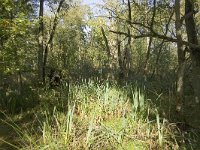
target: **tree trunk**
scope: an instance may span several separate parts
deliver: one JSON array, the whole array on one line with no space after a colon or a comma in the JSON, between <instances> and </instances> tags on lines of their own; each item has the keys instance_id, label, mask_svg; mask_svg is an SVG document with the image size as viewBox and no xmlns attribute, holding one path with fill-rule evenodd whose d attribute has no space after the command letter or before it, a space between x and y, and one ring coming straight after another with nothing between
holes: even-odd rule
<instances>
[{"instance_id":1,"label":"tree trunk","mask_svg":"<svg viewBox=\"0 0 200 150\"><path fill-rule=\"evenodd\" d=\"M109 71L108 72L107 79L112 78L113 78L112 71L113 65L112 67L112 62L110 49L108 39L107 38L103 27L101 27L101 31L103 36L103 40L104 38L106 48L108 60L108 67Z\"/></svg>"},{"instance_id":2,"label":"tree trunk","mask_svg":"<svg viewBox=\"0 0 200 150\"><path fill-rule=\"evenodd\" d=\"M194 98L196 103L199 103L200 99L200 48L189 47L190 49L190 54L192 62L192 73L191 77L192 81L192 85L194 92ZM187 35L188 39L188 42L198 45L198 40L197 35L196 26L194 18L194 3L196 3L192 0L185 0L185 19Z\"/></svg>"},{"instance_id":3,"label":"tree trunk","mask_svg":"<svg viewBox=\"0 0 200 150\"><path fill-rule=\"evenodd\" d=\"M105 42L107 53L108 58L109 60L111 56L109 44L108 43L108 39L107 38L104 30L102 26L101 29L101 30L103 37L103 38Z\"/></svg>"},{"instance_id":4,"label":"tree trunk","mask_svg":"<svg viewBox=\"0 0 200 150\"><path fill-rule=\"evenodd\" d=\"M152 37L147 37L147 47L146 60L145 61L143 73L145 78L146 78L147 73L148 69L148 64L150 56L151 47L153 39Z\"/></svg>"},{"instance_id":5,"label":"tree trunk","mask_svg":"<svg viewBox=\"0 0 200 150\"><path fill-rule=\"evenodd\" d=\"M38 76L39 82L42 82L43 70L43 60L44 46L43 48L44 44L43 40L44 38L43 39L44 35L44 29L43 16L44 0L40 0L40 4L39 17L39 34L38 41L39 45L38 52Z\"/></svg>"},{"instance_id":6,"label":"tree trunk","mask_svg":"<svg viewBox=\"0 0 200 150\"><path fill-rule=\"evenodd\" d=\"M128 17L129 25L127 31L128 31L127 36L128 34L128 39L127 44L125 48L124 58L123 63L124 67L123 71L124 69L124 74L126 78L128 78L131 65L131 38L132 40L131 34L131 30L129 29L131 29L132 13L130 0L128 0Z\"/></svg>"},{"instance_id":7,"label":"tree trunk","mask_svg":"<svg viewBox=\"0 0 200 150\"><path fill-rule=\"evenodd\" d=\"M177 44L178 62L177 82L177 110L182 112L183 108L184 98L184 83L185 65L185 52L183 47L182 38L182 34L181 29L182 25L180 11L180 0L175 0L175 15L176 19L175 24L176 32Z\"/></svg>"},{"instance_id":8,"label":"tree trunk","mask_svg":"<svg viewBox=\"0 0 200 150\"><path fill-rule=\"evenodd\" d=\"M145 63L143 72L145 80L146 82L147 78L148 64L150 56L151 46L153 41L153 37L147 37L147 51ZM150 29L153 29L154 27L154 22L156 14L156 0L154 0L153 3L153 14L151 20ZM148 1L146 5L148 8Z\"/></svg>"},{"instance_id":9,"label":"tree trunk","mask_svg":"<svg viewBox=\"0 0 200 150\"><path fill-rule=\"evenodd\" d=\"M117 35L117 49L118 59L119 71L120 69L118 76L118 80L119 84L121 84L124 78L124 70L122 58L121 49L121 43L119 39L119 36L121 35Z\"/></svg>"},{"instance_id":10,"label":"tree trunk","mask_svg":"<svg viewBox=\"0 0 200 150\"><path fill-rule=\"evenodd\" d=\"M42 69L42 75L43 83L45 83L46 71L46 67L48 55L49 49L53 41L54 36L58 22L58 18L59 18L58 16L61 9L62 5L64 2L64 0L61 0L58 7L54 20L53 25L53 27L50 34L50 37L45 47L44 53L44 57Z\"/></svg>"}]
</instances>

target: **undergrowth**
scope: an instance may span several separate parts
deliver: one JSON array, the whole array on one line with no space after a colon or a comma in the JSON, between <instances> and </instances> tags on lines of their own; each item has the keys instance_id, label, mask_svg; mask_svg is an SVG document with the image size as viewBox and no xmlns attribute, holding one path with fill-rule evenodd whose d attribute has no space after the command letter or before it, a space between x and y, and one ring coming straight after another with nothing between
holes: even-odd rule
<instances>
[{"instance_id":1,"label":"undergrowth","mask_svg":"<svg viewBox=\"0 0 200 150\"><path fill-rule=\"evenodd\" d=\"M14 120L12 119L9 124L15 124L12 126L18 134L20 139L19 144L14 148L25 150L29 149L34 150L46 149L49 150L64 150L69 149L76 150L89 149L94 150L98 149L105 150L131 150L136 149L140 150L151 149L184 149L184 145L185 141L183 135L179 130L174 123L170 123L166 118L162 118L158 112L158 108L152 104L151 100L146 97L144 88L140 88L132 85L121 87L115 85L103 84L97 84L90 80L89 82L77 85L65 85L56 89L42 89L39 91L40 105L33 110L32 112L34 123L29 124L25 129L20 126L17 126Z\"/></svg>"}]
</instances>

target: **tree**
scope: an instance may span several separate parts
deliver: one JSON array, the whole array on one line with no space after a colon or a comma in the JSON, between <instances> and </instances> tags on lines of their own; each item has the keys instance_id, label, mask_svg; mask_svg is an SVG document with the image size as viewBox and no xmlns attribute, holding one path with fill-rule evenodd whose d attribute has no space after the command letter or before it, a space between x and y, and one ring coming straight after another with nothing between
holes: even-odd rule
<instances>
[{"instance_id":1,"label":"tree","mask_svg":"<svg viewBox=\"0 0 200 150\"><path fill-rule=\"evenodd\" d=\"M11 84L11 91L16 91L18 95L22 95L23 89L22 91L23 85L23 74L30 71L34 70L34 61L33 59L35 55L35 38L33 32L35 28L35 22L32 18L33 8L30 4L31 1L25 1L21 0L15 1L8 0L1 3L0 14L1 12L0 19L0 38L1 42L0 49L0 76L1 84L7 85ZM7 87L5 87L5 91L8 90Z\"/></svg>"},{"instance_id":2,"label":"tree","mask_svg":"<svg viewBox=\"0 0 200 150\"><path fill-rule=\"evenodd\" d=\"M184 79L185 65L185 53L184 48L182 42L183 41L181 27L182 29L181 12L180 8L181 8L180 2L179 0L175 0L175 19L176 17L175 25L176 31L177 45L178 63L177 81L177 108L180 112L180 109L182 109L182 107L184 100Z\"/></svg>"},{"instance_id":3,"label":"tree","mask_svg":"<svg viewBox=\"0 0 200 150\"><path fill-rule=\"evenodd\" d=\"M39 22L38 41L39 46L38 49L38 78L40 82L44 81L43 68L43 63L44 47L44 23L43 19L44 15L43 17L44 9L44 0L40 0L39 18Z\"/></svg>"},{"instance_id":4,"label":"tree","mask_svg":"<svg viewBox=\"0 0 200 150\"><path fill-rule=\"evenodd\" d=\"M79 61L83 61L84 58L81 56L86 56L86 54L84 54L84 52L88 46L85 30L86 26L86 22L83 18L87 13L87 8L86 8L82 6L82 7L77 4L77 5L68 9L67 13L63 14L61 17L61 21L58 23L53 42L53 46L52 48L49 52L49 60L48 65L56 67L61 69L69 75L69 73L76 72L75 69L79 69L75 67L79 64L83 64Z\"/></svg>"},{"instance_id":5,"label":"tree","mask_svg":"<svg viewBox=\"0 0 200 150\"><path fill-rule=\"evenodd\" d=\"M59 2L57 10L55 16L53 23L53 25L50 35L49 39L46 44L45 46L44 53L44 57L42 69L42 73L43 83L45 83L46 71L46 67L48 55L49 49L52 43L55 33L56 28L59 20L59 13L61 10L63 4L65 0L60 0L60 2Z\"/></svg>"},{"instance_id":6,"label":"tree","mask_svg":"<svg viewBox=\"0 0 200 150\"><path fill-rule=\"evenodd\" d=\"M50 1L48 2L53 4L58 4L55 14L52 27L50 30L50 34L47 41L45 43L44 40L44 15L43 17L44 11L44 0L40 0L39 18L39 37L38 41L39 45L38 54L38 76L39 80L45 83L46 73L46 67L48 56L49 50L52 44L53 40L56 30L57 25L58 25L60 14L59 14L63 7L65 7L67 10L69 6L66 2L66 4L64 4L65 0L60 0L59 2L55 1L53 1L53 3ZM53 8L53 6L51 7ZM51 10L53 11L55 10Z\"/></svg>"},{"instance_id":7,"label":"tree","mask_svg":"<svg viewBox=\"0 0 200 150\"><path fill-rule=\"evenodd\" d=\"M185 0L185 21L187 34L188 42L190 43L189 47L190 57L191 55L192 67L192 74L191 76L193 89L194 91L194 98L196 103L199 103L200 101L200 64L200 48L197 36L197 27L195 22L195 18L194 18L196 10L195 9L195 3L197 6L197 1L187 0ZM194 46L192 46L192 44L196 45L196 47Z\"/></svg>"}]
</instances>

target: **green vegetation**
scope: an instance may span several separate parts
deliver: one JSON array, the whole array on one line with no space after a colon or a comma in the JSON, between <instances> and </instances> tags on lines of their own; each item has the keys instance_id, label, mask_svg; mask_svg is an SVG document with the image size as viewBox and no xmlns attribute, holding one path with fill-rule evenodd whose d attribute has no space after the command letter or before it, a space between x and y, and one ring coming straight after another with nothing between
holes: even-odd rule
<instances>
[{"instance_id":1,"label":"green vegetation","mask_svg":"<svg viewBox=\"0 0 200 150\"><path fill-rule=\"evenodd\" d=\"M115 85L110 85L107 83L100 85L92 81L79 85L70 85L69 92L66 87L59 88L55 90L43 90L39 92L43 93L39 105L31 111L19 114L12 119L7 121L8 125L12 126L18 134L18 143L17 147L23 149L180 149L179 141L185 146L192 146L181 133L175 124L171 123L166 119L162 118L159 114L159 107L153 106L140 89L133 86L129 86L119 87ZM23 127L18 126L15 122L15 120L23 120L26 115L32 118L25 118L25 120L28 124Z\"/></svg>"},{"instance_id":2,"label":"green vegetation","mask_svg":"<svg viewBox=\"0 0 200 150\"><path fill-rule=\"evenodd\" d=\"M16 144L10 149L47 149L51 150L56 149L134 149L185 149L198 147L197 136L194 129L183 134L175 123L172 123L159 114L164 111L161 103L167 103L166 100L161 98L163 96L159 96L154 100L148 99L144 89L136 86L138 84L120 87L114 84L112 85L106 82L101 84L101 85L91 80L84 82L79 85L66 85L56 89L40 89L37 94L40 96L39 103L35 108L20 112L16 115L9 116L5 114L5 118L1 120L6 126L7 128L13 128L16 133L16 139L12 141ZM157 107L153 102L160 103ZM167 111L173 111L169 107ZM2 138L1 142L6 142Z\"/></svg>"},{"instance_id":3,"label":"green vegetation","mask_svg":"<svg viewBox=\"0 0 200 150\"><path fill-rule=\"evenodd\" d=\"M142 150L154 149L193 150L198 150L200 146L200 56L199 34L200 36L199 0L106 0L99 4L93 5L85 5L78 0L1 0L0 5L0 149L11 150L16 149L27 150L64 150L68 149L77 150L88 149L97 150L131 150L135 149Z\"/></svg>"}]
</instances>

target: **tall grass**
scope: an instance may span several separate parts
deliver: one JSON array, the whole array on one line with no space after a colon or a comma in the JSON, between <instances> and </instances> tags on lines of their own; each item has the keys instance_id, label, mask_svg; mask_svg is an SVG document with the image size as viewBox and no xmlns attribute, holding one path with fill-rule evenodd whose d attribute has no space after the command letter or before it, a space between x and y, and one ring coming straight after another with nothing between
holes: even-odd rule
<instances>
[{"instance_id":1,"label":"tall grass","mask_svg":"<svg viewBox=\"0 0 200 150\"><path fill-rule=\"evenodd\" d=\"M120 149L118 150L125 149L129 150L136 149L180 149L176 139L175 131L179 135L180 135L176 128L172 128L171 124L165 119L161 118L158 113L157 108L150 105L145 96L145 94L141 88L132 86L119 87L115 85L109 85L108 83L102 84L97 84L91 81L78 85L72 85L55 90L46 90L42 92L43 94L41 98L40 106L35 113L35 115L39 123L39 126L35 133L26 134L30 132L19 131L27 136L21 136L22 145L20 149L47 149L51 150L80 149Z\"/></svg>"}]
</instances>

